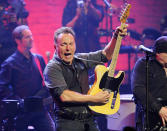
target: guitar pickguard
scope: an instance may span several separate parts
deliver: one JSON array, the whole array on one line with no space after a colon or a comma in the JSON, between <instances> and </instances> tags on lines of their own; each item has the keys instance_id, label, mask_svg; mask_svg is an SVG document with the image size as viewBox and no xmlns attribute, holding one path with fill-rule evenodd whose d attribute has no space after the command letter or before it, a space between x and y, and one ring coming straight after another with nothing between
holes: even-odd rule
<instances>
[{"instance_id":1,"label":"guitar pickguard","mask_svg":"<svg viewBox=\"0 0 167 131\"><path fill-rule=\"evenodd\" d=\"M112 91L113 92L118 91L118 89L125 75L124 72L121 72L120 76L119 74L119 77L114 78L116 77L110 77L108 76L108 72L109 71L105 72L100 82L99 88L102 89L107 89Z\"/></svg>"}]
</instances>

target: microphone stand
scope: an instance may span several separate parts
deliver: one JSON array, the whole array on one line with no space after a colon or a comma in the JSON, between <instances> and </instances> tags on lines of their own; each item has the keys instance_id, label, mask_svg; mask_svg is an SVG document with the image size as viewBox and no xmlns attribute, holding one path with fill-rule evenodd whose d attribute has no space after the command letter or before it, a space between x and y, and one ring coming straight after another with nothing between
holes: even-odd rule
<instances>
[{"instance_id":1,"label":"microphone stand","mask_svg":"<svg viewBox=\"0 0 167 131\"><path fill-rule=\"evenodd\" d=\"M107 44L109 42L109 36L111 36L111 32L110 31L114 30L112 29L112 15L111 14L112 14L112 9L110 7L111 7L110 4L112 0L111 0L108 2L107 0L103 0L104 3L105 3L105 11L106 11L106 23L105 24L106 24L106 31L107 31L107 33L109 33L109 36L106 37ZM110 11L110 13L108 13L108 9ZM109 27L109 24L110 24L110 27ZM108 21L110 21L108 22ZM110 22L110 23L109 23Z\"/></svg>"},{"instance_id":2,"label":"microphone stand","mask_svg":"<svg viewBox=\"0 0 167 131\"><path fill-rule=\"evenodd\" d=\"M145 52L146 56L146 131L149 131L149 118L148 120L149 116L149 100L148 102L149 98L149 81L148 77L149 71L148 73L149 69L149 59L151 55L149 52Z\"/></svg>"},{"instance_id":3,"label":"microphone stand","mask_svg":"<svg viewBox=\"0 0 167 131\"><path fill-rule=\"evenodd\" d=\"M140 45L139 48L139 50L143 51L145 53L146 57L146 69L145 67L146 75L145 73L146 79L145 77L146 82L145 87L146 85L146 123L144 123L144 128L147 128L143 130L145 130L149 131L149 76L148 78L149 74L149 59L150 57L155 55L155 54L152 50L147 48L142 45Z\"/></svg>"}]
</instances>

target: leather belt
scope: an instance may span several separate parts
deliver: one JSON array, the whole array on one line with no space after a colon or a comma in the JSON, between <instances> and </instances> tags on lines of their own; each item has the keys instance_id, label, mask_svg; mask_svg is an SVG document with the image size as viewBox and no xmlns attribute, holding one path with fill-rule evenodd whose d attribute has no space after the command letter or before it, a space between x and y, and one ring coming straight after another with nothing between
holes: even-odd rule
<instances>
[{"instance_id":1,"label":"leather belt","mask_svg":"<svg viewBox=\"0 0 167 131\"><path fill-rule=\"evenodd\" d=\"M56 112L56 115L59 117L61 117L65 119L76 120L85 120L91 118L92 114L90 113L85 113L75 112L69 109L64 109L66 110L60 110Z\"/></svg>"}]
</instances>

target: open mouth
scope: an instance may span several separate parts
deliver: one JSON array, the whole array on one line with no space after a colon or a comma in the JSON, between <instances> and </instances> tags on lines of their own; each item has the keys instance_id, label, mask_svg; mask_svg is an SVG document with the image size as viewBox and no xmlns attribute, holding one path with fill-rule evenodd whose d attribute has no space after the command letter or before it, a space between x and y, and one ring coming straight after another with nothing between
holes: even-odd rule
<instances>
[{"instance_id":1,"label":"open mouth","mask_svg":"<svg viewBox=\"0 0 167 131\"><path fill-rule=\"evenodd\" d=\"M67 56L71 55L71 53L64 53L65 56Z\"/></svg>"}]
</instances>

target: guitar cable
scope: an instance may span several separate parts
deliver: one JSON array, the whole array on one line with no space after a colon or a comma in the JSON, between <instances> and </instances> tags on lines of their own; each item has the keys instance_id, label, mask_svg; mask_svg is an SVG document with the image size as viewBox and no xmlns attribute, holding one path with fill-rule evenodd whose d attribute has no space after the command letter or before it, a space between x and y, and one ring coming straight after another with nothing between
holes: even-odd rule
<instances>
[{"instance_id":1,"label":"guitar cable","mask_svg":"<svg viewBox=\"0 0 167 131\"><path fill-rule=\"evenodd\" d=\"M94 60L89 60L75 56L75 58L85 61L95 63L99 63L97 64L103 65L106 63ZM91 79L96 75L94 74L93 74L89 76L89 79Z\"/></svg>"}]
</instances>

